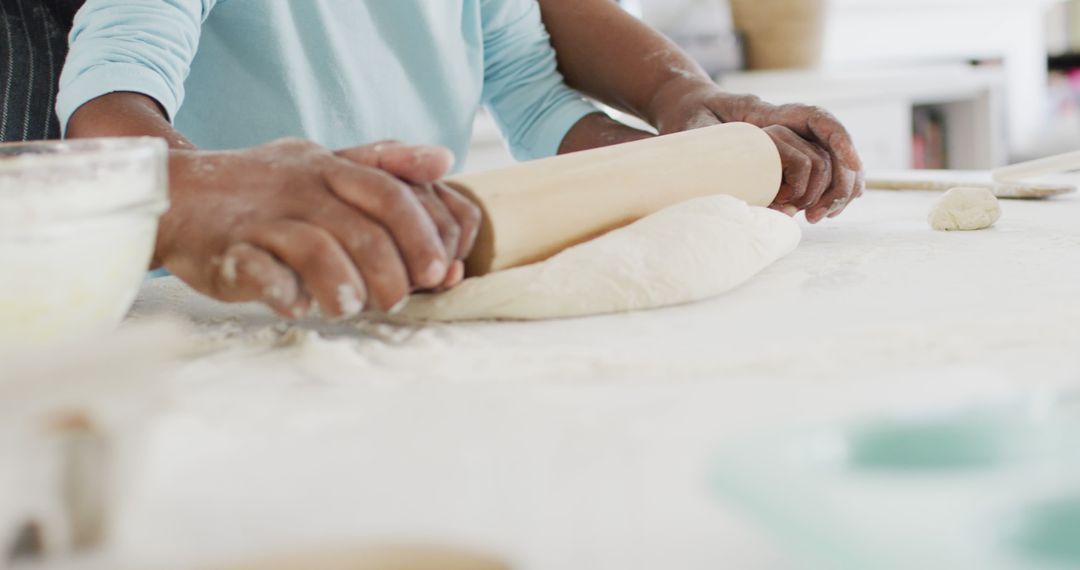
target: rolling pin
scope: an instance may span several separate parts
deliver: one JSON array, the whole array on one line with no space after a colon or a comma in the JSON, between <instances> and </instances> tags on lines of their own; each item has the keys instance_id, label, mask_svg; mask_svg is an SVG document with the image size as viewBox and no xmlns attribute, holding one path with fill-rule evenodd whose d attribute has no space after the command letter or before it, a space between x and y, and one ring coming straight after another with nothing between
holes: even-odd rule
<instances>
[{"instance_id":1,"label":"rolling pin","mask_svg":"<svg viewBox=\"0 0 1080 570\"><path fill-rule=\"evenodd\" d=\"M866 187L873 190L926 191L939 191L943 192L955 187L974 187L989 189L997 198L1012 199L1043 199L1075 192L1077 187L1070 184L1050 182L1026 181L1003 182L995 181L987 171L927 170L912 171L882 172L873 173L867 180Z\"/></svg>"},{"instance_id":2,"label":"rolling pin","mask_svg":"<svg viewBox=\"0 0 1080 570\"><path fill-rule=\"evenodd\" d=\"M759 128L745 123L732 123L534 161L502 169L448 178L447 183L478 203L485 214L473 252L465 263L468 276L475 276L532 263L546 259L568 247L587 241L679 202L714 194L728 194L756 206L768 206L775 198L781 186L782 168L779 152L769 136Z\"/></svg>"},{"instance_id":3,"label":"rolling pin","mask_svg":"<svg viewBox=\"0 0 1080 570\"><path fill-rule=\"evenodd\" d=\"M993 171L994 180L1000 182L1017 182L1027 178L1075 171L1080 169L1080 150L1067 153L998 168Z\"/></svg>"},{"instance_id":4,"label":"rolling pin","mask_svg":"<svg viewBox=\"0 0 1080 570\"><path fill-rule=\"evenodd\" d=\"M418 546L384 546L380 547L359 547L340 549L328 549L324 551L298 555L274 557L256 562L220 567L215 570L510 570L506 563L484 555L449 548Z\"/></svg>"}]
</instances>

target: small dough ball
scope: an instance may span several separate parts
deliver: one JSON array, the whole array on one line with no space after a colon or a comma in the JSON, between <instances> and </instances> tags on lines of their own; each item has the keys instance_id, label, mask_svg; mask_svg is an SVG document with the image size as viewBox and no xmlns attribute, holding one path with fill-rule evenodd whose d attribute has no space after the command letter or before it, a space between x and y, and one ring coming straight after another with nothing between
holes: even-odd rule
<instances>
[{"instance_id":1,"label":"small dough ball","mask_svg":"<svg viewBox=\"0 0 1080 570\"><path fill-rule=\"evenodd\" d=\"M994 225L1001 217L1001 208L998 200L991 190L984 188L956 187L949 190L937 201L931 210L928 218L930 226L935 230L950 231L965 231L986 229Z\"/></svg>"}]
</instances>

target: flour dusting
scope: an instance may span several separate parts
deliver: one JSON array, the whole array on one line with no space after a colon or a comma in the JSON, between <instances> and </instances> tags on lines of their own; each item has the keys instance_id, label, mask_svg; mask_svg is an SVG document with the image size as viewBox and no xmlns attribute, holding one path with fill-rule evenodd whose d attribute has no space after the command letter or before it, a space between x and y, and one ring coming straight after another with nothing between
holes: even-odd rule
<instances>
[{"instance_id":1,"label":"flour dusting","mask_svg":"<svg viewBox=\"0 0 1080 570\"><path fill-rule=\"evenodd\" d=\"M338 304L344 318L350 318L360 314L363 310L363 304L360 300L356 288L348 284L340 284L338 287Z\"/></svg>"}]
</instances>

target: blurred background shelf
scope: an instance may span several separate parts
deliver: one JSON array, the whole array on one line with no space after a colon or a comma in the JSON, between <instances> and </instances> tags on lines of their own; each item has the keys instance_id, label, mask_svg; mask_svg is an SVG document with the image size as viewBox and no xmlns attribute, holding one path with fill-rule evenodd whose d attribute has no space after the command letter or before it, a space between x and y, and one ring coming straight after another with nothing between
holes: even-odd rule
<instances>
[{"instance_id":1,"label":"blurred background shelf","mask_svg":"<svg viewBox=\"0 0 1080 570\"><path fill-rule=\"evenodd\" d=\"M720 78L720 85L731 92L752 93L774 103L803 103L821 106L833 112L851 132L869 169L894 170L924 166L917 158L917 117L922 109L931 108L941 119L941 135L944 139L943 167L959 169L988 169L1007 161L1005 112L1003 107L1005 79L1000 69L947 64L874 70L840 71L777 71L736 73Z\"/></svg>"},{"instance_id":2,"label":"blurred background shelf","mask_svg":"<svg viewBox=\"0 0 1080 570\"><path fill-rule=\"evenodd\" d=\"M1006 127L1000 134L1010 154L1022 154L1040 138L1046 125L1048 101L1048 72L1047 15L1051 8L1061 2L1054 0L833 0L826 40L824 63L826 68L837 69L933 62L945 63L995 65L1003 75L1003 99Z\"/></svg>"},{"instance_id":3,"label":"blurred background shelf","mask_svg":"<svg viewBox=\"0 0 1080 570\"><path fill-rule=\"evenodd\" d=\"M1080 53L1072 52L1048 56L1048 66L1051 71L1059 71L1064 72L1080 70Z\"/></svg>"}]
</instances>

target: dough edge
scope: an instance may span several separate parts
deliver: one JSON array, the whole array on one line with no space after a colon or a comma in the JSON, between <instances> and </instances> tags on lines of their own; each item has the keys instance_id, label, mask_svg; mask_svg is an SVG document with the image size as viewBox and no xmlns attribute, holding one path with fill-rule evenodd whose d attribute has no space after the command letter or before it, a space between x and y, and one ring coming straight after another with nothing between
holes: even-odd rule
<instances>
[{"instance_id":1,"label":"dough edge","mask_svg":"<svg viewBox=\"0 0 1080 570\"><path fill-rule=\"evenodd\" d=\"M802 240L798 222L778 211L752 206L726 195L716 195L682 202L585 243L570 248L544 261L467 280L447 293L413 296L398 317L410 320L431 321L532 320L569 318L644 310L684 304L719 296L751 279L762 270L793 251Z\"/></svg>"}]
</instances>

